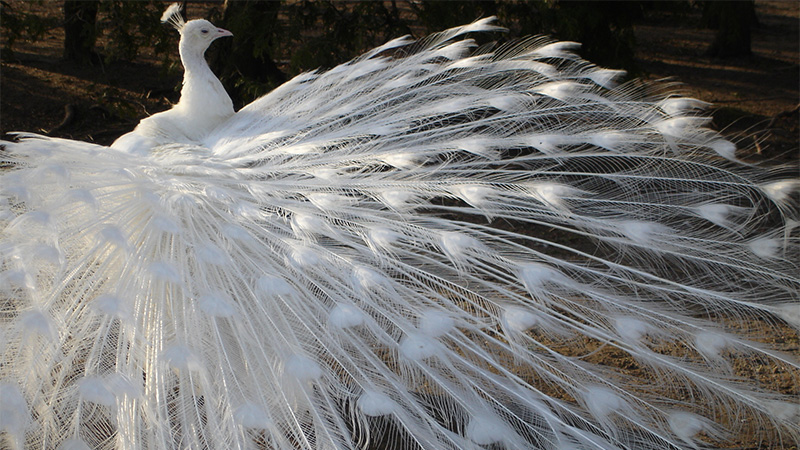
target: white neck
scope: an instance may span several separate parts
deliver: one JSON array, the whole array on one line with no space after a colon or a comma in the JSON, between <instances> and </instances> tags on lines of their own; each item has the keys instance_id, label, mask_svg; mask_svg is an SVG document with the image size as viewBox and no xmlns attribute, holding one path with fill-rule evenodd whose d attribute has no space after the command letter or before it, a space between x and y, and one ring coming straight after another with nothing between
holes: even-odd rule
<instances>
[{"instance_id":1,"label":"white neck","mask_svg":"<svg viewBox=\"0 0 800 450\"><path fill-rule=\"evenodd\" d=\"M207 63L204 57L204 54L207 48L200 48L195 45L186 44L182 38L179 44L179 50L181 61L187 73L191 71L203 71L211 73Z\"/></svg>"},{"instance_id":2,"label":"white neck","mask_svg":"<svg viewBox=\"0 0 800 450\"><path fill-rule=\"evenodd\" d=\"M205 48L187 45L182 39L179 48L182 63L185 70L180 100L177 107L190 111L192 116L198 119L206 116L210 119L233 115L232 103L221 83L211 70L204 57Z\"/></svg>"},{"instance_id":3,"label":"white neck","mask_svg":"<svg viewBox=\"0 0 800 450\"><path fill-rule=\"evenodd\" d=\"M184 76L181 100L183 100L185 95L191 91L186 87L195 79L217 79L209 67L204 57L205 49L200 49L194 46L187 45L181 40L179 47L180 57L185 71Z\"/></svg>"}]
</instances>

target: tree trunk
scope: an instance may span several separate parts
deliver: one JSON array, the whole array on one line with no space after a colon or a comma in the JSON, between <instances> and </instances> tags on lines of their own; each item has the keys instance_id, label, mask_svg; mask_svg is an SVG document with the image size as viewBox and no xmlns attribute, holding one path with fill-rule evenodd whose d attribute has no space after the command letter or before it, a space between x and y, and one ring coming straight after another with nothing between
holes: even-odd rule
<instances>
[{"instance_id":1,"label":"tree trunk","mask_svg":"<svg viewBox=\"0 0 800 450\"><path fill-rule=\"evenodd\" d=\"M755 20L754 0L740 1L713 1L706 3L706 12L709 16L708 19L717 24L718 28L715 38L707 52L709 56L727 57L734 56L743 56L751 54L751 25Z\"/></svg>"},{"instance_id":2,"label":"tree trunk","mask_svg":"<svg viewBox=\"0 0 800 450\"><path fill-rule=\"evenodd\" d=\"M234 39L222 40L210 49L209 56L210 64L225 86L237 109L262 94L286 81L287 77L279 68L269 54L269 48L276 38L273 28L278 19L278 13L282 2L249 0L225 1L221 27L233 32Z\"/></svg>"},{"instance_id":3,"label":"tree trunk","mask_svg":"<svg viewBox=\"0 0 800 450\"><path fill-rule=\"evenodd\" d=\"M94 50L97 35L96 30L96 22L99 2L93 1L65 0L63 5L65 18L64 28L65 32L64 47L64 58L68 60L75 61L82 63L91 63L97 60L97 55Z\"/></svg>"}]
</instances>

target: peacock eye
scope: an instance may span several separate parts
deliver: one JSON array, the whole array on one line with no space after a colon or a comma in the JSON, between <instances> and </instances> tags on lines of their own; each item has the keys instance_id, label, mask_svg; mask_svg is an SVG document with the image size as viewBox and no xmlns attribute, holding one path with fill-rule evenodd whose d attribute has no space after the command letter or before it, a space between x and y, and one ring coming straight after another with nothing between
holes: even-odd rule
<instances>
[{"instance_id":1,"label":"peacock eye","mask_svg":"<svg viewBox=\"0 0 800 450\"><path fill-rule=\"evenodd\" d=\"M201 29L201 33L206 34L208 33L208 30L206 29Z\"/></svg>"}]
</instances>

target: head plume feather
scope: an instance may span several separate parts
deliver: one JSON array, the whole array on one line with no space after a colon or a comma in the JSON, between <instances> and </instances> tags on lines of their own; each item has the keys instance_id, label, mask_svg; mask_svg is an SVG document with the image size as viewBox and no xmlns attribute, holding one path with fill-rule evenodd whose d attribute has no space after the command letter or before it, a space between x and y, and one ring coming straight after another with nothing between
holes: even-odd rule
<instances>
[{"instance_id":1,"label":"head plume feather","mask_svg":"<svg viewBox=\"0 0 800 450\"><path fill-rule=\"evenodd\" d=\"M177 2L170 5L165 11L161 18L161 23L169 23L172 25L180 32L185 25L185 21L181 14L181 7Z\"/></svg>"}]
</instances>

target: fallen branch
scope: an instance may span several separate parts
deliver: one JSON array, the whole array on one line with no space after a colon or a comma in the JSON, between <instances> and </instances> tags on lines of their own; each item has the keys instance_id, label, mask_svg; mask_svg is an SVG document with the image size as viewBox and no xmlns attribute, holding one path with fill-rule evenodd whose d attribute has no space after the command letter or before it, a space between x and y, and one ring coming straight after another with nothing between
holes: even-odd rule
<instances>
[{"instance_id":1,"label":"fallen branch","mask_svg":"<svg viewBox=\"0 0 800 450\"><path fill-rule=\"evenodd\" d=\"M45 134L50 135L63 129L70 125L74 121L76 114L74 105L70 104L66 104L64 108L65 112L64 118L62 120L57 126L50 130L45 132Z\"/></svg>"}]
</instances>

